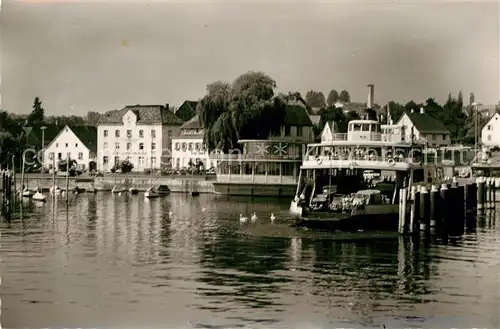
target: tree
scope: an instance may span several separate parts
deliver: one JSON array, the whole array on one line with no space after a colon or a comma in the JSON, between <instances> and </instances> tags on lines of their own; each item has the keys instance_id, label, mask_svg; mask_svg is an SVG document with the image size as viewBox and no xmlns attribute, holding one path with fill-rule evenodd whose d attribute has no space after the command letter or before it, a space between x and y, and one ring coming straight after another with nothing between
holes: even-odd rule
<instances>
[{"instance_id":1,"label":"tree","mask_svg":"<svg viewBox=\"0 0 500 329\"><path fill-rule=\"evenodd\" d=\"M132 171L134 167L134 166L130 161L126 160L122 160L113 166L112 171L113 172L117 172L115 171L120 170L121 173L128 173Z\"/></svg>"},{"instance_id":2,"label":"tree","mask_svg":"<svg viewBox=\"0 0 500 329\"><path fill-rule=\"evenodd\" d=\"M308 106L315 108L322 108L326 106L326 103L324 93L311 90L306 93L305 99Z\"/></svg>"},{"instance_id":3,"label":"tree","mask_svg":"<svg viewBox=\"0 0 500 329\"><path fill-rule=\"evenodd\" d=\"M335 105L335 104L339 99L339 94L336 90L332 89L328 95L327 102L327 104L329 107Z\"/></svg>"},{"instance_id":4,"label":"tree","mask_svg":"<svg viewBox=\"0 0 500 329\"><path fill-rule=\"evenodd\" d=\"M92 125L93 126L97 124L100 118L100 114L97 112L93 111L89 111L87 114L86 119L88 125Z\"/></svg>"},{"instance_id":5,"label":"tree","mask_svg":"<svg viewBox=\"0 0 500 329\"><path fill-rule=\"evenodd\" d=\"M388 110L393 121L393 123L396 123L401 117L405 111L405 106L399 103L392 101L391 101L383 108L385 108L386 116L388 115L387 112Z\"/></svg>"},{"instance_id":6,"label":"tree","mask_svg":"<svg viewBox=\"0 0 500 329\"><path fill-rule=\"evenodd\" d=\"M240 145L237 143L238 139L265 139L270 135L279 133L284 119L286 103L282 95L274 96L275 81L262 72L251 71L238 77L231 85L221 82L212 83L207 86L207 93L200 101L197 106L197 111L200 117L201 124L204 128L204 140L209 151L220 149L225 153L232 149L240 149Z\"/></svg>"},{"instance_id":7,"label":"tree","mask_svg":"<svg viewBox=\"0 0 500 329\"><path fill-rule=\"evenodd\" d=\"M344 114L340 108L336 108L332 106L325 109L319 111L320 119L318 129L320 133L328 121L329 122L335 122L339 130L339 132L344 133L347 131L347 125L346 118Z\"/></svg>"},{"instance_id":8,"label":"tree","mask_svg":"<svg viewBox=\"0 0 500 329\"><path fill-rule=\"evenodd\" d=\"M461 90L460 90L457 97L457 101L461 108L462 106L463 108L463 94Z\"/></svg>"},{"instance_id":9,"label":"tree","mask_svg":"<svg viewBox=\"0 0 500 329\"><path fill-rule=\"evenodd\" d=\"M35 97L33 105L33 109L29 116L28 117L28 124L33 125L40 124L44 122L44 110L42 106L42 102L40 101L39 97Z\"/></svg>"},{"instance_id":10,"label":"tree","mask_svg":"<svg viewBox=\"0 0 500 329\"><path fill-rule=\"evenodd\" d=\"M349 103L351 100L349 92L345 90L342 90L339 95L339 99L338 100L343 103Z\"/></svg>"},{"instance_id":11,"label":"tree","mask_svg":"<svg viewBox=\"0 0 500 329\"><path fill-rule=\"evenodd\" d=\"M21 158L20 156L22 153L21 141L19 137L15 136L8 132L2 131L0 134L0 163L2 166L4 168L11 165L12 156L16 156L17 160Z\"/></svg>"}]
</instances>

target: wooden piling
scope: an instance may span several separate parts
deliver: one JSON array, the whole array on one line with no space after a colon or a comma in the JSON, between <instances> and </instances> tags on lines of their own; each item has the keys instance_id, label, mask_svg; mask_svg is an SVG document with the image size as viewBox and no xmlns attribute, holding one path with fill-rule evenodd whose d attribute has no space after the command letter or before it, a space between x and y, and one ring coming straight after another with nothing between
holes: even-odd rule
<instances>
[{"instance_id":1,"label":"wooden piling","mask_svg":"<svg viewBox=\"0 0 500 329\"><path fill-rule=\"evenodd\" d=\"M416 186L415 189L413 200L413 206L414 204L413 211L413 216L412 227L411 227L413 235L419 235L420 231L420 217L421 219L420 212L420 186Z\"/></svg>"},{"instance_id":2,"label":"wooden piling","mask_svg":"<svg viewBox=\"0 0 500 329\"><path fill-rule=\"evenodd\" d=\"M485 199L484 201L485 193L485 183L482 178L483 177L478 177L476 181L477 185L477 208L480 212L484 211L484 205Z\"/></svg>"},{"instance_id":3,"label":"wooden piling","mask_svg":"<svg viewBox=\"0 0 500 329\"><path fill-rule=\"evenodd\" d=\"M456 206L457 204L456 212L452 224L452 232L451 236L458 237L462 236L465 232L465 188L462 184L462 186L456 186Z\"/></svg>"},{"instance_id":4,"label":"wooden piling","mask_svg":"<svg viewBox=\"0 0 500 329\"><path fill-rule=\"evenodd\" d=\"M420 220L421 228L425 229L426 230L430 228L430 195L425 186L420 187Z\"/></svg>"},{"instance_id":5,"label":"wooden piling","mask_svg":"<svg viewBox=\"0 0 500 329\"><path fill-rule=\"evenodd\" d=\"M492 178L491 187L492 191L491 196L491 208L494 209L496 208L496 197L497 183L496 185L497 178Z\"/></svg>"},{"instance_id":6,"label":"wooden piling","mask_svg":"<svg viewBox=\"0 0 500 329\"><path fill-rule=\"evenodd\" d=\"M431 187L430 194L430 226L435 228L437 220L441 215L442 211L441 210L440 197L440 193L436 185L432 185Z\"/></svg>"},{"instance_id":7,"label":"wooden piling","mask_svg":"<svg viewBox=\"0 0 500 329\"><path fill-rule=\"evenodd\" d=\"M441 198L442 202L443 211L443 215L440 219L438 223L438 229L440 232L442 236L447 236L448 232L448 228L447 226L450 221L452 214L450 207L451 200L450 195L451 191L451 187L448 187L448 184L442 184L440 191Z\"/></svg>"},{"instance_id":8,"label":"wooden piling","mask_svg":"<svg viewBox=\"0 0 500 329\"><path fill-rule=\"evenodd\" d=\"M399 223L398 230L399 234L405 234L408 232L408 228L407 211L406 212L407 206L407 190L406 188L402 188L401 190L400 188L399 199Z\"/></svg>"},{"instance_id":9,"label":"wooden piling","mask_svg":"<svg viewBox=\"0 0 500 329\"><path fill-rule=\"evenodd\" d=\"M67 158L66 175L66 202L70 201L69 200L69 171L70 155L71 154L67 153Z\"/></svg>"}]
</instances>

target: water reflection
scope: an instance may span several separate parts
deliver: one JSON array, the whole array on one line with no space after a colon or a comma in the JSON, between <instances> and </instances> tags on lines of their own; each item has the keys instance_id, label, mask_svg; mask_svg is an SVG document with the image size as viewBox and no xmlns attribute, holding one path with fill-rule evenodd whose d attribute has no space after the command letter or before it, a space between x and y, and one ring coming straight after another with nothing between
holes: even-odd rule
<instances>
[{"instance_id":1,"label":"water reflection","mask_svg":"<svg viewBox=\"0 0 500 329\"><path fill-rule=\"evenodd\" d=\"M288 203L273 203L264 199L231 199L208 196L173 195L152 200L130 195L93 194L71 197L69 204L62 198L50 199L43 207L35 207L28 201L23 207L23 213L10 223L1 223L2 245L2 287L2 324L7 327L79 327L86 326L107 327L140 326L157 327L229 327L250 326L254 328L280 326L289 328L308 327L452 327L466 324L498 327L498 310L500 306L500 287L499 234L489 212L483 217L484 225L463 238L445 245L429 238L420 242L408 238L368 239L354 242L336 241L324 235L290 229L286 223ZM239 224L239 213L249 216L254 211L258 216L257 223ZM274 212L279 223L270 224L269 215Z\"/></svg>"}]
</instances>

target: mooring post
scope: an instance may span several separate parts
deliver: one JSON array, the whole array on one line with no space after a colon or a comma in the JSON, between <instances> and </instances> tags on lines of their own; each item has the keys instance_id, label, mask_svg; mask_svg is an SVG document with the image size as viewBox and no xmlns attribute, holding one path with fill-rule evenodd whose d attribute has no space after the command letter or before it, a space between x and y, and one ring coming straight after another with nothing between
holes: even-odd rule
<instances>
[{"instance_id":1,"label":"mooring post","mask_svg":"<svg viewBox=\"0 0 500 329\"><path fill-rule=\"evenodd\" d=\"M466 217L465 224L466 228L471 230L476 228L477 205L477 194L478 196L477 187L477 183L471 183L466 186Z\"/></svg>"},{"instance_id":2,"label":"mooring post","mask_svg":"<svg viewBox=\"0 0 500 329\"><path fill-rule=\"evenodd\" d=\"M407 190L406 188L402 188L401 190L400 188L399 203L399 225L398 230L399 234L406 234L408 230L407 219L407 210L406 212L407 204Z\"/></svg>"},{"instance_id":3,"label":"mooring post","mask_svg":"<svg viewBox=\"0 0 500 329\"><path fill-rule=\"evenodd\" d=\"M496 197L497 183L496 185L497 178L492 178L491 187L492 192L491 193L491 208L494 209L496 208Z\"/></svg>"},{"instance_id":4,"label":"mooring post","mask_svg":"<svg viewBox=\"0 0 500 329\"><path fill-rule=\"evenodd\" d=\"M12 198L11 191L12 187L12 183L13 179L10 170L7 174L7 181L8 179L6 194L6 217L9 222L11 219L11 214L12 208L11 210L12 204L11 206Z\"/></svg>"},{"instance_id":5,"label":"mooring post","mask_svg":"<svg viewBox=\"0 0 500 329\"><path fill-rule=\"evenodd\" d=\"M435 228L437 220L439 217L441 213L440 196L440 192L435 184L431 186L430 197L430 226Z\"/></svg>"},{"instance_id":6,"label":"mooring post","mask_svg":"<svg viewBox=\"0 0 500 329\"><path fill-rule=\"evenodd\" d=\"M456 237L462 236L465 232L465 188L462 184L462 186L456 186L457 192L456 200L457 207L455 219L453 221L453 236L458 236Z\"/></svg>"},{"instance_id":7,"label":"mooring post","mask_svg":"<svg viewBox=\"0 0 500 329\"><path fill-rule=\"evenodd\" d=\"M485 187L485 183L482 178L483 177L478 177L476 181L477 185L477 207L478 211L483 212L484 210L484 205Z\"/></svg>"},{"instance_id":8,"label":"mooring post","mask_svg":"<svg viewBox=\"0 0 500 329\"><path fill-rule=\"evenodd\" d=\"M416 187L415 185L414 202L414 216L412 226L412 232L415 236L420 234L420 217L421 219L420 210L421 210L420 203L420 187L418 184Z\"/></svg>"},{"instance_id":9,"label":"mooring post","mask_svg":"<svg viewBox=\"0 0 500 329\"><path fill-rule=\"evenodd\" d=\"M421 229L422 229L426 230L430 228L430 195L428 191L427 190L426 186L421 186L420 191L420 216L421 220L420 225Z\"/></svg>"}]
</instances>

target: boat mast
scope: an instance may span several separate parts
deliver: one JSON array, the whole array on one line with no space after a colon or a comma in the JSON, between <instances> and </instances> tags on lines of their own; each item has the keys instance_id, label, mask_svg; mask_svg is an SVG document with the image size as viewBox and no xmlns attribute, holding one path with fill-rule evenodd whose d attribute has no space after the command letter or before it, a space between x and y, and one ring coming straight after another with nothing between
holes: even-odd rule
<instances>
[{"instance_id":1,"label":"boat mast","mask_svg":"<svg viewBox=\"0 0 500 329\"><path fill-rule=\"evenodd\" d=\"M328 207L328 211L330 214L330 210L331 196L330 190L332 183L332 157L333 145L330 149L329 160L329 178L328 195L328 199L327 197L328 202L327 207ZM332 135L333 137L333 132Z\"/></svg>"}]
</instances>

